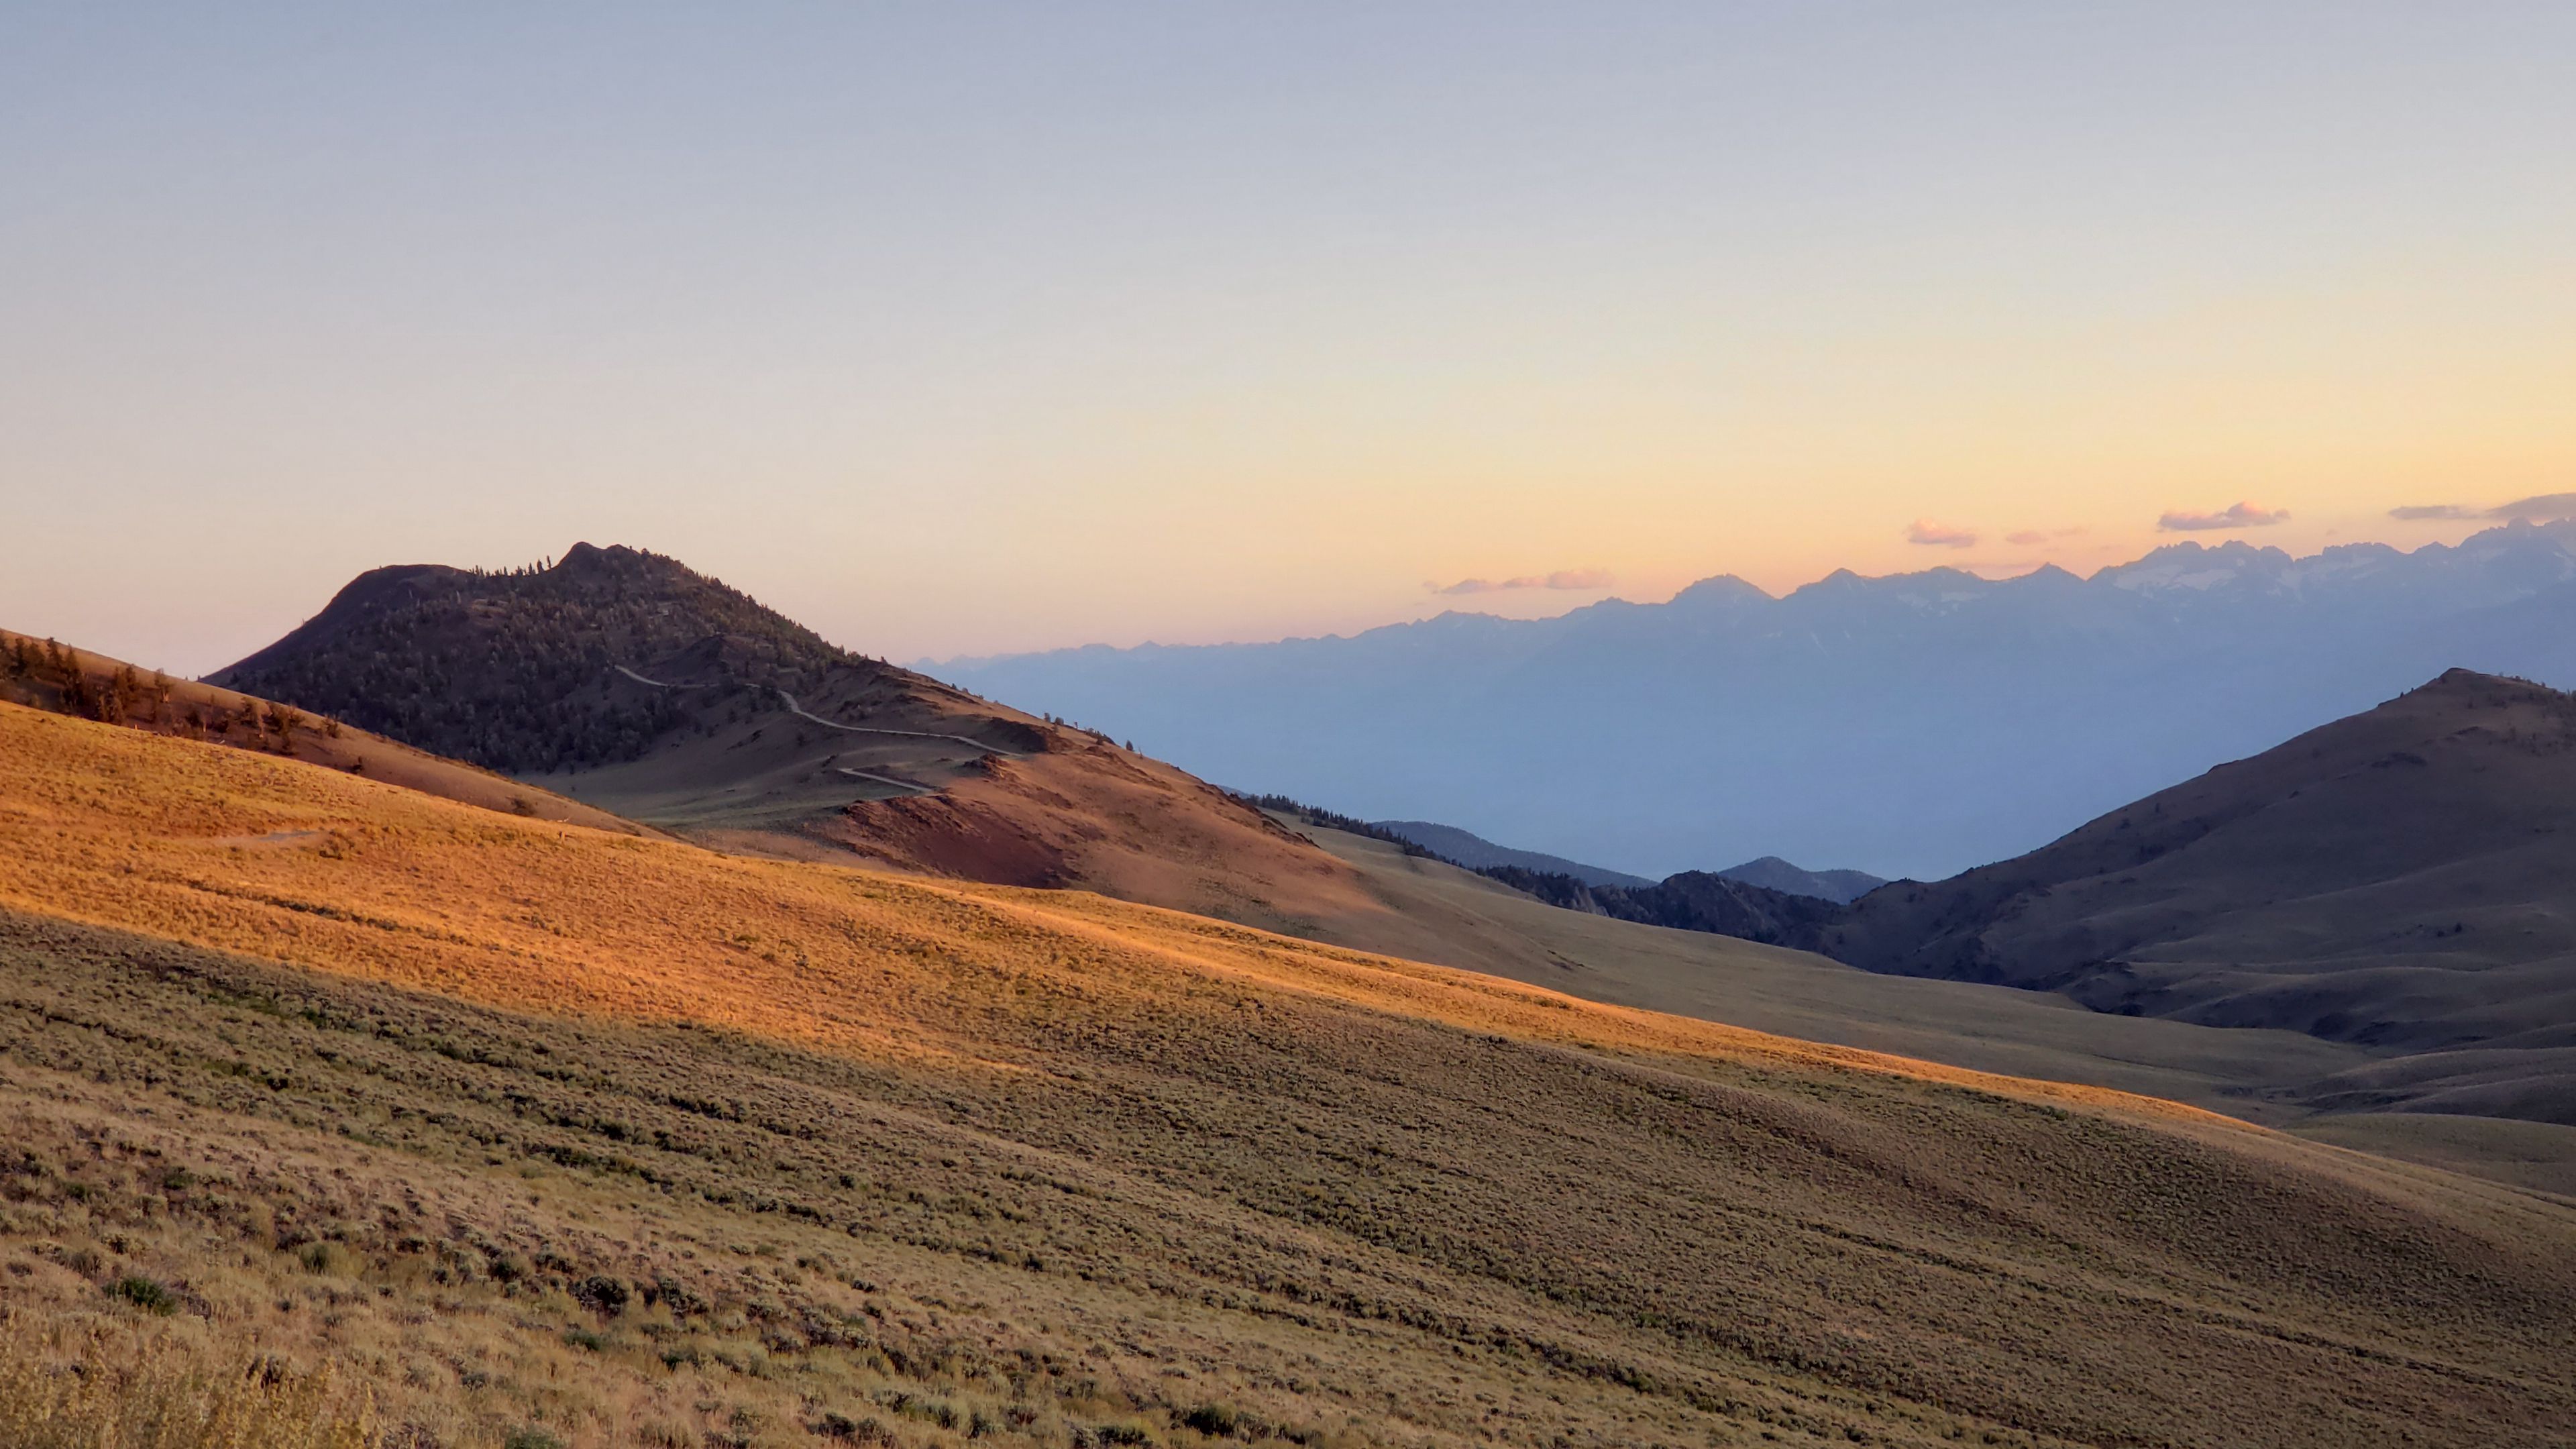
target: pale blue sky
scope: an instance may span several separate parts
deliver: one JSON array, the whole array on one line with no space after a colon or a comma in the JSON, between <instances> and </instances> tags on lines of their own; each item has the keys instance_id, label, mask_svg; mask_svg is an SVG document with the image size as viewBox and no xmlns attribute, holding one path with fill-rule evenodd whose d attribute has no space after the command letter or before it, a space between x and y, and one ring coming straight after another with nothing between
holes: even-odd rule
<instances>
[{"instance_id":1,"label":"pale blue sky","mask_svg":"<svg viewBox=\"0 0 2576 1449\"><path fill-rule=\"evenodd\" d=\"M2092 566L2151 547L2158 513L2253 501L2293 520L2255 535L2291 544L2462 531L2384 518L2397 503L2481 504L2576 484L2576 6L1475 6L1388 6L10 7L0 19L0 501L27 539L0 576L0 621L195 673L290 628L354 571L390 561L514 564L588 537L675 552L867 651L905 657L1101 641L1241 639L1359 626L1440 608L1431 584L1596 569L1639 598L1724 570L1780 588L1834 568ZM1561 609L1598 592L1480 594L1479 607ZM1962 550L1906 543L1918 518L1980 539Z\"/></svg>"}]
</instances>

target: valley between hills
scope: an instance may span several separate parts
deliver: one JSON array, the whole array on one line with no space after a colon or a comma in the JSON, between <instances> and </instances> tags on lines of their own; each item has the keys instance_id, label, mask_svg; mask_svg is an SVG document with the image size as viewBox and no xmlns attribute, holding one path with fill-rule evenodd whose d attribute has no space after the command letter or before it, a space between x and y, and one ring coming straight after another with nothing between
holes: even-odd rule
<instances>
[{"instance_id":1,"label":"valley between hills","mask_svg":"<svg viewBox=\"0 0 2576 1449\"><path fill-rule=\"evenodd\" d=\"M448 1449L566 1446L1444 1444L2540 1445L2576 1442L2576 1126L2552 1120L2548 1032L2469 1042L2216 1022L2186 993L2163 1015L1994 982L2034 893L2110 919L2086 835L1957 883L1885 885L1849 906L1743 887L1756 909L1845 932L1828 950L1925 940L1951 955L1869 971L1804 950L1569 909L1382 839L1253 804L1069 722L1019 712L835 647L669 559L584 546L545 570L379 569L278 645L201 684L19 636L0 636L0 1288L0 1442L36 1448L217 1442ZM2146 855L2112 824L2113 847L2198 883L2162 897L2201 910L2269 789L2350 821L2399 778L2433 811L2466 780L2532 798L2562 697L2476 676L2356 732L2316 780L2267 766L2181 789L2183 838ZM2446 708L2523 710L2413 772L2370 771L2394 729L2457 736ZM2552 840L2536 839L2490 927L2548 897ZM2456 1096L2510 1078L2537 1109L2517 1119ZM1948 932L1882 927L1930 896Z\"/></svg>"}]
</instances>

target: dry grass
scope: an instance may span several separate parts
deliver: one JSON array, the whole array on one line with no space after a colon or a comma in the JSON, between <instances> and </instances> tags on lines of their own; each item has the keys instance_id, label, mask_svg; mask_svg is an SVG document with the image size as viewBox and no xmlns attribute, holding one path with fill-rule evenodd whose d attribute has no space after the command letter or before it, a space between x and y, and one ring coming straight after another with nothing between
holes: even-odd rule
<instances>
[{"instance_id":1,"label":"dry grass","mask_svg":"<svg viewBox=\"0 0 2576 1449\"><path fill-rule=\"evenodd\" d=\"M1558 909L1441 862L1405 856L1383 842L1309 826L1304 833L1356 869L1417 933L1390 941L1368 921L1347 933L1331 922L1323 934L1346 945L1364 944L1562 990L1585 999L1668 1012L1998 1073L2083 1083L2178 1100L2307 1137L2576 1198L2576 1127L2471 1114L2494 1100L2496 1086L2563 1070L2570 1048L2416 1055L2275 1029L2218 1026L2084 1009L2057 993L1861 971L1808 953ZM2549 1110L2536 1096L2527 1109Z\"/></svg>"},{"instance_id":2,"label":"dry grass","mask_svg":"<svg viewBox=\"0 0 2576 1449\"><path fill-rule=\"evenodd\" d=\"M901 1441L1121 1442L1183 1445L1276 1438L1316 1445L1622 1437L1622 1424L1671 1442L1707 1442L1706 1390L1594 1342L1581 1313L1521 1304L1469 1280L1426 1286L1422 1264L1362 1241L1335 1244L1120 1163L1162 1104L1131 1119L1096 1097L1071 1114L1099 1118L1108 1164L941 1120L960 1083L888 1078L874 1067L695 1029L636 1030L516 1016L67 925L0 917L0 963L10 984L6 1139L23 1145L0 1177L13 1341L47 1346L19 1362L88 1366L110 1408L175 1374L101 1375L100 1364L136 1359L212 1379L255 1350L300 1384L326 1372L367 1385L376 1428L396 1444L495 1445L532 1428L570 1443L802 1444L837 1420ZM1730 1417L1755 1427L1806 1425L1822 1434L1876 1421L1883 1401L1767 1372L1729 1383ZM165 1317L107 1290L135 1278L163 1285L178 1310ZM1226 1154L1211 1165L1267 1191L1260 1157ZM19 1371L21 1403L84 1381ZM1058 1135L1072 1125L1048 1112L1015 1135Z\"/></svg>"},{"instance_id":3,"label":"dry grass","mask_svg":"<svg viewBox=\"0 0 2576 1449\"><path fill-rule=\"evenodd\" d=\"M132 1324L97 1322L76 1329L62 1317L13 1314L10 1326L24 1328L0 1352L0 1441L20 1449L359 1449L380 1442L370 1393L323 1368L300 1373L274 1358L218 1349Z\"/></svg>"},{"instance_id":4,"label":"dry grass","mask_svg":"<svg viewBox=\"0 0 2576 1449\"><path fill-rule=\"evenodd\" d=\"M869 1252L811 1221L687 1196L674 1202L613 1173L604 1185L509 1143L505 1161L489 1164L493 1120L467 1091L413 1095L431 1117L466 1116L472 1129L414 1137L408 1157L290 1122L315 1094L287 1092L282 1111L202 1110L127 1080L109 1049L111 1087L38 1068L12 1071L5 1226L11 1288L0 1317L0 1444L59 1445L782 1445L837 1438L903 1444L985 1439L1069 1445L1110 1426L1152 1424L1154 1441L1210 1399L1157 1393L1153 1357L999 1319L979 1284L917 1249ZM219 1020L242 1013L239 965L160 952L154 967L188 973L167 1022L180 1027L190 1006ZM925 1271L941 1292L857 1275L857 1259L874 1275ZM168 1306L142 1306L116 1287L154 1283ZM387 998L335 997L335 1003L383 1011Z\"/></svg>"},{"instance_id":5,"label":"dry grass","mask_svg":"<svg viewBox=\"0 0 2576 1449\"><path fill-rule=\"evenodd\" d=\"M104 713L130 728L231 748L284 755L315 765L502 812L565 821L608 830L650 835L647 828L546 790L242 692L140 670L114 658L0 630L0 701L86 717ZM15 666L23 658L37 663L23 672Z\"/></svg>"},{"instance_id":6,"label":"dry grass","mask_svg":"<svg viewBox=\"0 0 2576 1449\"><path fill-rule=\"evenodd\" d=\"M836 1425L924 1444L969 1436L1052 1444L1293 1436L1312 1442L2386 1445L2562 1442L2576 1409L2576 1213L2508 1190L2299 1143L2185 1109L1793 1043L1081 896L931 885L505 819L285 763L0 709L0 985L0 1108L40 1169L8 1178L9 1340L68 1363L97 1331L215 1384L259 1351L373 1396L380 1426L463 1446L537 1429L570 1443L809 1442ZM172 1289L168 1317L106 1289L136 1275ZM591 1279L627 1286L612 1312Z\"/></svg>"},{"instance_id":7,"label":"dry grass","mask_svg":"<svg viewBox=\"0 0 2576 1449\"><path fill-rule=\"evenodd\" d=\"M1596 1047L1685 1054L1696 1062L1827 1066L1902 1074L2158 1115L2188 1112L2165 1101L1964 1071L1647 1012L1577 1003L1559 993L1473 974L1312 944L1085 894L936 884L804 864L734 857L539 821L504 820L410 792L227 751L195 749L35 713L0 709L0 749L25 763L0 789L0 904L518 1007L712 1023L818 1044L918 1056L981 1059L1059 1012L1133 1021L1255 989L1286 989L1460 1026Z\"/></svg>"}]
</instances>

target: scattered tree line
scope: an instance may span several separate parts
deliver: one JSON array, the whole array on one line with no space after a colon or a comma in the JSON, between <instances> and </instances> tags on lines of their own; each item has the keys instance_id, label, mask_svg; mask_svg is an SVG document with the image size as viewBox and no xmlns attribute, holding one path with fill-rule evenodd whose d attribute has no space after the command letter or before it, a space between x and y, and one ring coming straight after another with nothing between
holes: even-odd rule
<instances>
[{"instance_id":1,"label":"scattered tree line","mask_svg":"<svg viewBox=\"0 0 2576 1449\"><path fill-rule=\"evenodd\" d=\"M157 669L147 678L130 665L121 664L111 672L92 672L76 653L54 640L13 636L0 650L0 676L17 687L8 692L22 701L76 717L293 755L297 730L311 728L337 739L342 727L336 719L314 720L299 708L246 697L229 706L218 702L174 703L172 681Z\"/></svg>"},{"instance_id":2,"label":"scattered tree line","mask_svg":"<svg viewBox=\"0 0 2576 1449\"><path fill-rule=\"evenodd\" d=\"M1362 836L1396 846L1404 854L1411 857L1433 859L1452 864L1456 863L1390 830L1345 814L1309 805L1282 794L1248 794L1229 792L1261 809L1292 816L1308 824Z\"/></svg>"},{"instance_id":3,"label":"scattered tree line","mask_svg":"<svg viewBox=\"0 0 2576 1449\"><path fill-rule=\"evenodd\" d=\"M22 687L15 691L25 702L45 705L60 713L107 723L126 724L139 715L148 723L160 724L167 715L172 684L159 670L147 680L130 665L120 665L111 673L91 673L77 653L51 638L40 641L13 635L5 648L0 648L0 673Z\"/></svg>"},{"instance_id":4,"label":"scattered tree line","mask_svg":"<svg viewBox=\"0 0 2576 1449\"><path fill-rule=\"evenodd\" d=\"M1766 943L1811 949L1823 929L1841 917L1847 908L1831 900L1787 893L1701 871L1681 872L1651 886L1592 885L1570 875L1500 864L1476 872L1556 906L1646 924L1724 935Z\"/></svg>"}]
</instances>

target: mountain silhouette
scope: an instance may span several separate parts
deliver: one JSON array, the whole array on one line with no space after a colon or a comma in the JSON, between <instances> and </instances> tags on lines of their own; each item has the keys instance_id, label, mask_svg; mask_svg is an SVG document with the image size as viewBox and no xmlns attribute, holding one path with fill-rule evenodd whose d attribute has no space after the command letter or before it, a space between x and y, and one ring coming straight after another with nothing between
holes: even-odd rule
<instances>
[{"instance_id":1,"label":"mountain silhouette","mask_svg":"<svg viewBox=\"0 0 2576 1449\"><path fill-rule=\"evenodd\" d=\"M1197 773L1378 818L1429 819L1642 878L1768 855L1929 879L2021 853L2127 801L2388 698L2453 666L2576 685L2576 522L2491 528L2455 546L2344 545L2307 558L2241 542L2176 544L2084 579L2056 567L1997 582L1949 568L1873 579L1842 571L1777 599L1734 577L1701 581L1662 605L1610 601L1537 622L1456 613L1364 633L1254 645L1080 650L943 664L942 675L968 687L1095 723Z\"/></svg>"}]
</instances>

